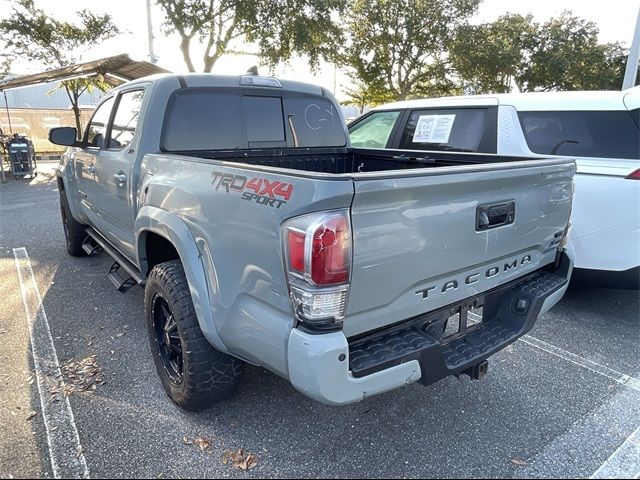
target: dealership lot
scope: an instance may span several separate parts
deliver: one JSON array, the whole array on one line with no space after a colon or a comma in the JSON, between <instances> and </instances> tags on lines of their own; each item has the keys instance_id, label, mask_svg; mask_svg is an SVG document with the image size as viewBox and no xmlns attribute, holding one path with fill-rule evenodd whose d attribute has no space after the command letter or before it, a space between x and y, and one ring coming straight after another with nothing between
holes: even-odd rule
<instances>
[{"instance_id":1,"label":"dealership lot","mask_svg":"<svg viewBox=\"0 0 640 480\"><path fill-rule=\"evenodd\" d=\"M414 385L343 408L321 406L297 393L287 382L259 367L248 367L237 396L207 411L195 414L180 410L166 398L154 369L143 322L142 289L136 288L123 295L116 291L105 275L111 263L107 255L80 259L66 256L52 164L42 164L39 177L0 185L0 357L0 424L7 427L0 430L0 477L87 475L94 477L179 477L331 477L567 477L616 476L636 478L640 473L640 327L638 291L590 288L574 289L542 319L531 333L490 360L489 375L480 383L450 378L428 388ZM61 364L94 356L103 380L93 392L77 392L67 397L51 394L56 356ZM245 472L220 462L223 452L240 448L257 455L258 466ZM205 451L183 442L183 437L208 439L212 445ZM36 322L30 336L27 321Z\"/></svg>"}]
</instances>

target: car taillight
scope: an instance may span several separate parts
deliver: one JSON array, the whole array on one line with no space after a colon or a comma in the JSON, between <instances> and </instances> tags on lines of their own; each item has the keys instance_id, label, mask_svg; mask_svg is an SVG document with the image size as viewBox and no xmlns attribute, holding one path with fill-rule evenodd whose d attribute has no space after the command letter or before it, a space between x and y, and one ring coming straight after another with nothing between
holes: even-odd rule
<instances>
[{"instance_id":1,"label":"car taillight","mask_svg":"<svg viewBox=\"0 0 640 480\"><path fill-rule=\"evenodd\" d=\"M287 279L294 310L299 320L316 324L339 321L344 318L351 266L351 237L349 213L347 209L305 215L288 220L282 226Z\"/></svg>"},{"instance_id":2,"label":"car taillight","mask_svg":"<svg viewBox=\"0 0 640 480\"><path fill-rule=\"evenodd\" d=\"M626 177L624 178L629 179L640 180L640 169L637 169Z\"/></svg>"}]
</instances>

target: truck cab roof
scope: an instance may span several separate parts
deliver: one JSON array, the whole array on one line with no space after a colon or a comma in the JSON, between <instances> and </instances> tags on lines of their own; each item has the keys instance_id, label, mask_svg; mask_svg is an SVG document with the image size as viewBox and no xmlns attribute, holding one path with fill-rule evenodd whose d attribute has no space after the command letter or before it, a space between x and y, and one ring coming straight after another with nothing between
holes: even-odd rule
<instances>
[{"instance_id":1,"label":"truck cab roof","mask_svg":"<svg viewBox=\"0 0 640 480\"><path fill-rule=\"evenodd\" d=\"M168 74L158 74L144 77L120 86L116 90L128 88L137 84L150 83L161 85L179 85L183 88L191 87L198 88L270 88L287 91L326 96L331 96L329 91L316 85L273 77L248 74L242 75L220 75L204 73L193 73L179 74L172 73Z\"/></svg>"}]
</instances>

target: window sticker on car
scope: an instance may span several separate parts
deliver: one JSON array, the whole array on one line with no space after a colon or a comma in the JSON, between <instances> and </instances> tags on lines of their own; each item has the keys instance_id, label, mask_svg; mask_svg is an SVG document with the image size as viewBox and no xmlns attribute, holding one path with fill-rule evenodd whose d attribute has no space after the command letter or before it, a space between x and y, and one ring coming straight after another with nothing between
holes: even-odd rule
<instances>
[{"instance_id":1,"label":"window sticker on car","mask_svg":"<svg viewBox=\"0 0 640 480\"><path fill-rule=\"evenodd\" d=\"M449 139L456 115L454 114L449 114L445 115L420 115L415 130L413 137L413 143L447 143Z\"/></svg>"}]
</instances>

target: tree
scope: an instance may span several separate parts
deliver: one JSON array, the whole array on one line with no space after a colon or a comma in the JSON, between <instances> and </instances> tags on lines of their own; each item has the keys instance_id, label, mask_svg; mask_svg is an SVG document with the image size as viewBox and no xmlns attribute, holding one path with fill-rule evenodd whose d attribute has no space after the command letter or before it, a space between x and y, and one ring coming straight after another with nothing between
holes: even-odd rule
<instances>
[{"instance_id":1,"label":"tree","mask_svg":"<svg viewBox=\"0 0 640 480\"><path fill-rule=\"evenodd\" d=\"M539 27L535 35L535 45L530 55L529 63L518 80L519 88L524 91L583 90L620 89L624 75L624 68L628 52L618 43L598 44L598 28L594 23L575 16L569 11L565 11L557 18L551 19Z\"/></svg>"},{"instance_id":2,"label":"tree","mask_svg":"<svg viewBox=\"0 0 640 480\"><path fill-rule=\"evenodd\" d=\"M465 25L458 30L450 50L450 60L462 87L465 92L474 94L510 92L514 83L521 78L527 66L527 59L535 44L535 37L538 26L534 24L532 15L507 14L498 18L495 22L476 25Z\"/></svg>"},{"instance_id":3,"label":"tree","mask_svg":"<svg viewBox=\"0 0 640 480\"><path fill-rule=\"evenodd\" d=\"M351 0L345 27L350 39L348 45L342 50L340 58L342 63L354 69L356 78L365 84L383 84L396 100L403 100L414 94L415 90L421 86L422 91L447 91L451 83L446 79L447 65L446 53L457 29L476 11L481 0L452 0L445 2L438 0Z\"/></svg>"},{"instance_id":4,"label":"tree","mask_svg":"<svg viewBox=\"0 0 640 480\"><path fill-rule=\"evenodd\" d=\"M192 42L196 40L203 43L202 71L211 72L217 61L226 53L235 53L229 48L234 40L241 38L256 45L260 56L271 66L291 58L294 53L307 55L313 65L317 65L320 58L330 58L341 38L341 31L331 17L343 11L345 0L157 0L165 15L164 29L166 33L177 33L180 37L180 47L186 66L191 73L196 71L192 53Z\"/></svg>"},{"instance_id":5,"label":"tree","mask_svg":"<svg viewBox=\"0 0 640 480\"><path fill-rule=\"evenodd\" d=\"M359 110L360 115L364 112L364 108L368 106L375 106L386 103L392 102L395 99L393 93L385 89L384 85L376 84L366 84L355 79L353 74L349 76L354 80L353 88L347 88L345 93L350 97L344 104L356 106Z\"/></svg>"},{"instance_id":6,"label":"tree","mask_svg":"<svg viewBox=\"0 0 640 480\"><path fill-rule=\"evenodd\" d=\"M0 21L0 37L12 55L38 62L49 68L58 68L78 63L83 53L95 44L117 35L120 31L112 21L110 15L96 15L84 9L76 13L79 23L58 20L49 16L42 10L35 7L33 0L15 0L12 6L12 10L6 19ZM80 121L79 99L82 94L95 88L108 89L108 85L98 78L83 78L62 81L60 85L67 93L75 116L76 126L80 136L82 132Z\"/></svg>"}]
</instances>

